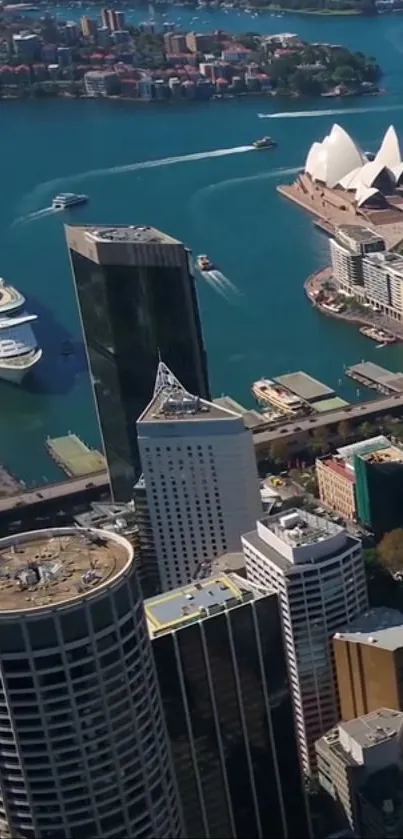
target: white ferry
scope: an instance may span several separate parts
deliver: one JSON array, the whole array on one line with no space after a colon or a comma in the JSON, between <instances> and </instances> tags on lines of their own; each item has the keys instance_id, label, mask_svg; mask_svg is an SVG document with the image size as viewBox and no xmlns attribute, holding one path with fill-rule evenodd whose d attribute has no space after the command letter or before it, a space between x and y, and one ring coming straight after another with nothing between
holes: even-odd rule
<instances>
[{"instance_id":1,"label":"white ferry","mask_svg":"<svg viewBox=\"0 0 403 839\"><path fill-rule=\"evenodd\" d=\"M273 381L266 378L263 378L253 383L252 388L252 393L260 404L274 406L279 412L290 414L297 414L303 410L305 406L302 400L297 396L293 394L285 388Z\"/></svg>"},{"instance_id":2,"label":"white ferry","mask_svg":"<svg viewBox=\"0 0 403 839\"><path fill-rule=\"evenodd\" d=\"M15 384L20 384L27 373L35 366L42 356L42 351L38 346L34 333L30 324L37 319L37 315L27 314L23 309L25 302L24 296L11 285L6 284L4 280L0 278L0 378Z\"/></svg>"},{"instance_id":3,"label":"white ferry","mask_svg":"<svg viewBox=\"0 0 403 839\"><path fill-rule=\"evenodd\" d=\"M52 202L52 209L59 210L63 210L76 205L80 204L87 203L88 199L88 196L83 194L66 193L61 193L54 198Z\"/></svg>"}]
</instances>

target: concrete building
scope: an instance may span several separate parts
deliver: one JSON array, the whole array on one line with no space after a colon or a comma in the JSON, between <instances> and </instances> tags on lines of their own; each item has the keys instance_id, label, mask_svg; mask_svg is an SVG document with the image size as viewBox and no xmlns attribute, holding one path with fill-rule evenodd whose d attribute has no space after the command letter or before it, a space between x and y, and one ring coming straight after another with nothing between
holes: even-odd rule
<instances>
[{"instance_id":1,"label":"concrete building","mask_svg":"<svg viewBox=\"0 0 403 839\"><path fill-rule=\"evenodd\" d=\"M338 512L346 518L358 520L375 532L380 534L403 524L403 516L400 499L403 488L403 448L381 435L374 438L339 448L336 455L317 459L316 464L316 472L321 502L326 506Z\"/></svg>"},{"instance_id":2,"label":"concrete building","mask_svg":"<svg viewBox=\"0 0 403 839\"><path fill-rule=\"evenodd\" d=\"M41 40L39 36L33 33L27 32L22 32L12 36L14 54L24 62L31 63L41 58Z\"/></svg>"},{"instance_id":3,"label":"concrete building","mask_svg":"<svg viewBox=\"0 0 403 839\"><path fill-rule=\"evenodd\" d=\"M97 24L95 20L90 18L87 16L83 16L80 23L82 35L85 37L95 37L97 33Z\"/></svg>"},{"instance_id":4,"label":"concrete building","mask_svg":"<svg viewBox=\"0 0 403 839\"><path fill-rule=\"evenodd\" d=\"M383 837L398 839L403 835L403 790L402 749L403 713L387 708L380 708L374 712L340 724L323 736L316 745L319 782L338 805L340 815L344 816L345 824L352 830L354 835L367 839L379 839Z\"/></svg>"},{"instance_id":5,"label":"concrete building","mask_svg":"<svg viewBox=\"0 0 403 839\"><path fill-rule=\"evenodd\" d=\"M243 536L242 540L246 563L247 578L255 584L271 588L279 594L301 754L305 771L310 774L315 768L315 741L339 719L339 708L335 689L334 668L331 639L335 631L364 611L368 605L365 574L360 540L351 536L342 527L301 510L291 510L286 514L276 514L257 522L256 530Z\"/></svg>"},{"instance_id":6,"label":"concrete building","mask_svg":"<svg viewBox=\"0 0 403 839\"><path fill-rule=\"evenodd\" d=\"M114 499L120 501L131 500L134 485L141 473L137 444L135 422L152 398L158 359L161 354L190 392L209 398L208 372L191 254L181 242L153 228L137 225L123 226L67 226L66 234L97 406Z\"/></svg>"},{"instance_id":7,"label":"concrete building","mask_svg":"<svg viewBox=\"0 0 403 839\"><path fill-rule=\"evenodd\" d=\"M84 76L85 91L88 96L97 97L104 97L120 93L120 80L118 74L110 70L93 70L85 73Z\"/></svg>"},{"instance_id":8,"label":"concrete building","mask_svg":"<svg viewBox=\"0 0 403 839\"><path fill-rule=\"evenodd\" d=\"M366 714L384 706L403 711L403 614L396 610L381 608L370 609L352 623L335 634L333 644L339 698L342 720L348 720Z\"/></svg>"},{"instance_id":9,"label":"concrete building","mask_svg":"<svg viewBox=\"0 0 403 839\"><path fill-rule=\"evenodd\" d=\"M177 35L172 32L166 32L163 37L164 45L166 53L174 55L180 55L187 52L187 48L186 35L178 33Z\"/></svg>"},{"instance_id":10,"label":"concrete building","mask_svg":"<svg viewBox=\"0 0 403 839\"><path fill-rule=\"evenodd\" d=\"M192 53L205 53L210 51L214 40L214 36L210 33L202 33L188 32L186 35L186 48Z\"/></svg>"},{"instance_id":11,"label":"concrete building","mask_svg":"<svg viewBox=\"0 0 403 839\"><path fill-rule=\"evenodd\" d=\"M242 417L189 393L164 364L160 362L153 398L137 422L138 445L147 494L160 579L164 591L189 582L200 564L227 551L235 551L241 549L241 535L251 528L261 511L259 485L251 432L245 428Z\"/></svg>"},{"instance_id":12,"label":"concrete building","mask_svg":"<svg viewBox=\"0 0 403 839\"><path fill-rule=\"evenodd\" d=\"M170 739L174 765L185 825L185 836L200 839L227 837L234 839L255 839L272 836L278 839L296 839L310 836L303 785L277 596L251 584L236 575L221 573L146 601L145 607Z\"/></svg>"},{"instance_id":13,"label":"concrete building","mask_svg":"<svg viewBox=\"0 0 403 839\"><path fill-rule=\"evenodd\" d=\"M56 836L119 839L125 835L143 839L181 836L178 801L156 676L131 544L114 532L72 527L37 531L1 539L0 620L0 836L45 839Z\"/></svg>"}]
</instances>

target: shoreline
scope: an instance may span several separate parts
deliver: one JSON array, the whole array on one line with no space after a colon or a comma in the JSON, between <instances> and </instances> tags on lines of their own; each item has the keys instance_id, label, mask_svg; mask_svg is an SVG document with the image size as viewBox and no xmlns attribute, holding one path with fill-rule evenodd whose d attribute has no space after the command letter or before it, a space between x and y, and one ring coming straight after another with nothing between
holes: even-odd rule
<instances>
[{"instance_id":1,"label":"shoreline","mask_svg":"<svg viewBox=\"0 0 403 839\"><path fill-rule=\"evenodd\" d=\"M287 8L276 4L270 4L262 6L256 6L247 4L243 5L235 5L230 8L223 6L213 6L201 7L194 3L178 3L172 2L160 3L156 2L156 8L157 14L159 8L173 7L178 8L192 9L200 11L206 10L210 12L219 11L237 11L259 13L263 12L268 13L277 13L283 15L296 15L326 17L376 17L379 15L374 8L374 14L364 14L358 7L355 9L304 9ZM87 5L96 8L103 8L102 0L96 0L93 2L89 1ZM40 2L35 4L38 10L44 7L49 8L49 2ZM115 4L116 9L123 8L121 9L131 8L128 3L122 3ZM83 6L81 0L70 0L70 4L79 7ZM63 4L54 4L54 8L58 8ZM148 5L144 2L144 9Z\"/></svg>"},{"instance_id":2,"label":"shoreline","mask_svg":"<svg viewBox=\"0 0 403 839\"><path fill-rule=\"evenodd\" d=\"M398 342L403 341L403 323L397 322L383 315L384 324L379 324L379 314L376 322L370 315L360 314L351 314L343 312L332 312L324 308L312 295L312 291L319 291L322 287L332 276L332 269L330 265L311 274L304 282L304 291L313 308L317 309L321 314L352 325L367 326L381 328L394 336Z\"/></svg>"}]
</instances>

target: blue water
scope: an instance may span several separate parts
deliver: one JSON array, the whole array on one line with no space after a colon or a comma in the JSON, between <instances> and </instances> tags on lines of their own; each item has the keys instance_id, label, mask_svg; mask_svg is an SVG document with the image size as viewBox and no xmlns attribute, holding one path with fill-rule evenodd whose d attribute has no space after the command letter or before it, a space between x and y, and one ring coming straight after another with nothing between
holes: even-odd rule
<instances>
[{"instance_id":1,"label":"blue water","mask_svg":"<svg viewBox=\"0 0 403 839\"><path fill-rule=\"evenodd\" d=\"M367 358L396 370L403 369L403 346L377 349L352 327L323 318L306 303L302 288L305 276L328 262L328 241L312 227L312 218L277 195L275 185L292 179L294 169L302 165L310 144L339 120L366 149L375 149L392 120L403 136L403 20L399 16L370 19L344 19L289 16L278 18L266 13L254 19L242 12L171 10L167 16L187 28L297 32L306 39L342 43L375 56L385 71L383 83L388 92L384 97L353 101L327 109L325 100L291 103L254 98L174 107L117 102L63 101L1 103L0 158L0 273L27 294L30 308L40 314L37 331L45 355L34 379L21 390L0 382L0 460L28 481L61 477L44 450L46 437L76 431L92 446L99 443L64 238L63 222L152 224L185 241L197 253L208 253L229 283L221 282L214 288L199 279L200 298L214 394L229 393L245 404L252 404L250 385L255 378L302 368L333 386L348 399L355 399L355 388L343 375L343 367ZM64 214L42 213L57 191L77 188L89 194L89 204ZM262 154L239 149L268 132L279 142L275 150ZM57 8L57 16L68 19L97 11L81 7L79 11ZM76 355L62 358L59 347L66 338L75 342ZM293 118L260 119L258 113L291 112ZM132 12L131 20L143 19L144 12ZM157 165L142 167L148 161L163 161ZM214 153L225 148L234 152L220 155ZM196 159L176 160L194 154Z\"/></svg>"}]
</instances>

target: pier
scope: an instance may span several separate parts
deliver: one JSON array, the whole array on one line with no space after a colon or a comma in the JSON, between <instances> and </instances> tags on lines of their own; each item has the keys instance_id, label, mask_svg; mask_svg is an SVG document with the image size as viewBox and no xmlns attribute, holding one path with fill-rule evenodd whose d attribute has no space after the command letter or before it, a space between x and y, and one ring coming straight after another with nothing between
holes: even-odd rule
<instances>
[{"instance_id":1,"label":"pier","mask_svg":"<svg viewBox=\"0 0 403 839\"><path fill-rule=\"evenodd\" d=\"M17 494L24 490L25 486L24 482L15 477L4 465L0 464L0 498L8 498Z\"/></svg>"},{"instance_id":2,"label":"pier","mask_svg":"<svg viewBox=\"0 0 403 839\"><path fill-rule=\"evenodd\" d=\"M403 393L403 373L400 372L396 373L371 362L362 362L345 370L346 375L360 384L368 388L373 389L386 396Z\"/></svg>"},{"instance_id":3,"label":"pier","mask_svg":"<svg viewBox=\"0 0 403 839\"><path fill-rule=\"evenodd\" d=\"M68 435L56 438L47 437L46 448L57 465L71 478L77 478L94 474L103 473L107 470L106 460L103 454L95 449L91 449L75 434L69 432Z\"/></svg>"}]
</instances>

